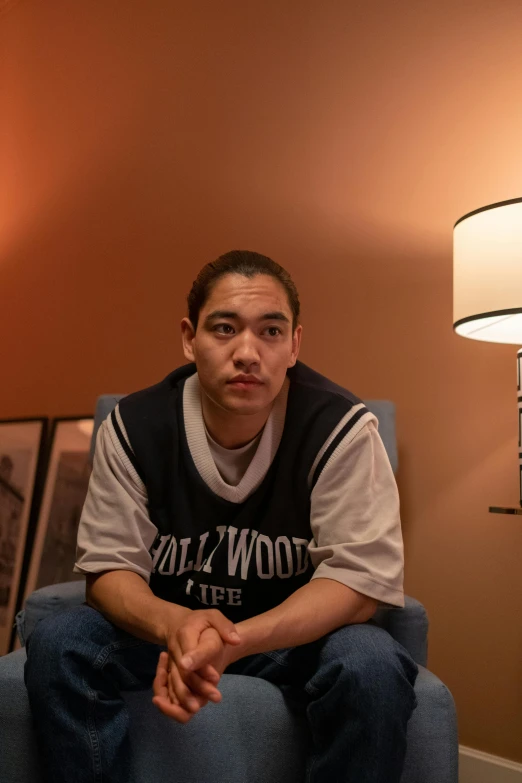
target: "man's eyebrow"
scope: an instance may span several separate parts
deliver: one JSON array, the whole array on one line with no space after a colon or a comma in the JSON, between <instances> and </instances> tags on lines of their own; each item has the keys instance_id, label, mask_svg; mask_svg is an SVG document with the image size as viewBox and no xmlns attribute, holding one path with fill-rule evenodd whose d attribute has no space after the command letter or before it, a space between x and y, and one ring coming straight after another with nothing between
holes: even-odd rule
<instances>
[{"instance_id":1,"label":"man's eyebrow","mask_svg":"<svg viewBox=\"0 0 522 783\"><path fill-rule=\"evenodd\" d=\"M217 319L239 319L238 313L233 311L219 310L215 310L208 315L205 320L205 324ZM289 323L289 319L282 311L275 311L273 312L265 313L259 319L265 321L270 320L277 320Z\"/></svg>"},{"instance_id":2,"label":"man's eyebrow","mask_svg":"<svg viewBox=\"0 0 522 783\"><path fill-rule=\"evenodd\" d=\"M267 313L262 316L260 320L278 320L283 321L289 323L289 319L283 312L279 311L275 311L273 312Z\"/></svg>"},{"instance_id":3,"label":"man's eyebrow","mask_svg":"<svg viewBox=\"0 0 522 783\"><path fill-rule=\"evenodd\" d=\"M226 319L237 319L239 315L235 312L231 311L219 310L215 310L206 317L205 322L209 322L212 320L223 318Z\"/></svg>"}]
</instances>

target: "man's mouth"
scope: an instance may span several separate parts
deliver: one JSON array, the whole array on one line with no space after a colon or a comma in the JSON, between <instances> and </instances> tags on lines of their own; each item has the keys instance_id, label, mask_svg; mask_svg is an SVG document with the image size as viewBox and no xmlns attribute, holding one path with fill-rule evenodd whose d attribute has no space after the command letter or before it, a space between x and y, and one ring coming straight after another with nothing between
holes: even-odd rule
<instances>
[{"instance_id":1,"label":"man's mouth","mask_svg":"<svg viewBox=\"0 0 522 783\"><path fill-rule=\"evenodd\" d=\"M263 385L263 382L258 379L254 376L244 375L238 375L233 378L226 383L236 386L247 387L251 387Z\"/></svg>"}]
</instances>

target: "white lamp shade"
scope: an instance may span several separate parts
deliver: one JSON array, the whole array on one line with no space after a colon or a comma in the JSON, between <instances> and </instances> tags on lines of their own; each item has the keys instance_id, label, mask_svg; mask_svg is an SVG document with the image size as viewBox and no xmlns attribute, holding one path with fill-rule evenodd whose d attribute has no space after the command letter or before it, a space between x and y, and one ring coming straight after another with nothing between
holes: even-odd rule
<instances>
[{"instance_id":1,"label":"white lamp shade","mask_svg":"<svg viewBox=\"0 0 522 783\"><path fill-rule=\"evenodd\" d=\"M457 334L474 339L500 343L522 344L522 198L490 205L465 215L454 226L454 328Z\"/></svg>"}]
</instances>

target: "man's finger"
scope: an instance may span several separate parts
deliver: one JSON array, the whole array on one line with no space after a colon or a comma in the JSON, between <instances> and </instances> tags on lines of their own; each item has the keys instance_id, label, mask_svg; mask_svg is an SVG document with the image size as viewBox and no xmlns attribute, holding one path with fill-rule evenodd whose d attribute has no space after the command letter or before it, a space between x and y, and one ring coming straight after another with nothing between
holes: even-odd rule
<instances>
[{"instance_id":1,"label":"man's finger","mask_svg":"<svg viewBox=\"0 0 522 783\"><path fill-rule=\"evenodd\" d=\"M208 664L211 663L219 651L218 647L214 641L209 639L201 641L195 649L190 651L190 653L183 656L180 661L181 666L188 671L196 671Z\"/></svg>"},{"instance_id":2,"label":"man's finger","mask_svg":"<svg viewBox=\"0 0 522 783\"><path fill-rule=\"evenodd\" d=\"M157 664L156 675L153 681L153 691L155 696L159 696L163 698L169 698L168 689L168 672L167 667L168 661L168 657L166 653L161 653Z\"/></svg>"},{"instance_id":3,"label":"man's finger","mask_svg":"<svg viewBox=\"0 0 522 783\"><path fill-rule=\"evenodd\" d=\"M217 611L211 621L213 626L218 632L224 642L236 645L240 643L241 640L234 623L224 616L221 612Z\"/></svg>"},{"instance_id":4,"label":"man's finger","mask_svg":"<svg viewBox=\"0 0 522 783\"><path fill-rule=\"evenodd\" d=\"M221 694L217 688L207 679L200 676L198 672L189 672L182 678L193 693L202 697L207 700L211 700L217 703L217 702L221 701Z\"/></svg>"},{"instance_id":5,"label":"man's finger","mask_svg":"<svg viewBox=\"0 0 522 783\"><path fill-rule=\"evenodd\" d=\"M200 635L209 628L213 628L221 638L223 642L235 645L240 643L241 639L234 623L227 618L218 610L208 610L199 615L196 611L188 622L179 628L177 632L177 638L184 653L196 647L199 640Z\"/></svg>"},{"instance_id":6,"label":"man's finger","mask_svg":"<svg viewBox=\"0 0 522 783\"><path fill-rule=\"evenodd\" d=\"M177 660L181 668L190 671L197 671L209 664L222 652L224 643L214 629L208 629L208 632L201 635L197 646Z\"/></svg>"},{"instance_id":7,"label":"man's finger","mask_svg":"<svg viewBox=\"0 0 522 783\"><path fill-rule=\"evenodd\" d=\"M179 705L180 703L176 695L172 681L172 677L169 669L169 673L167 678L167 682L168 696L171 703L175 705Z\"/></svg>"},{"instance_id":8,"label":"man's finger","mask_svg":"<svg viewBox=\"0 0 522 783\"><path fill-rule=\"evenodd\" d=\"M182 708L195 714L200 708L208 703L208 698L192 691L183 680L176 665L171 662L171 668L169 674L169 680L179 704Z\"/></svg>"},{"instance_id":9,"label":"man's finger","mask_svg":"<svg viewBox=\"0 0 522 783\"><path fill-rule=\"evenodd\" d=\"M201 635L204 631L208 629L208 624L202 616L197 623L194 619L191 623L178 629L177 634L177 642L182 654L186 654L197 647L199 643Z\"/></svg>"},{"instance_id":10,"label":"man's finger","mask_svg":"<svg viewBox=\"0 0 522 783\"><path fill-rule=\"evenodd\" d=\"M168 657L167 653L161 653L158 663L156 672L156 676L153 682L153 689L154 695L152 701L155 706L164 714L180 723L187 723L194 714L182 708L177 699L172 702L173 692L169 684L168 672L167 668L168 664Z\"/></svg>"},{"instance_id":11,"label":"man's finger","mask_svg":"<svg viewBox=\"0 0 522 783\"><path fill-rule=\"evenodd\" d=\"M220 679L220 675L216 669L210 664L208 664L197 670L197 674L204 678L216 686Z\"/></svg>"},{"instance_id":12,"label":"man's finger","mask_svg":"<svg viewBox=\"0 0 522 783\"><path fill-rule=\"evenodd\" d=\"M193 714L183 709L181 706L172 704L169 699L159 696L154 696L152 700L153 704L165 715L176 720L177 722L185 724L193 717Z\"/></svg>"}]
</instances>

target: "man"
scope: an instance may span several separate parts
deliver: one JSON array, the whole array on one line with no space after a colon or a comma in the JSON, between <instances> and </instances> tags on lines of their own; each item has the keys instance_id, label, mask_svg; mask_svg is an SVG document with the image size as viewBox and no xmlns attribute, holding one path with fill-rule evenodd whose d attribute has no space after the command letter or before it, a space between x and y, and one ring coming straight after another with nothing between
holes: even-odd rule
<instances>
[{"instance_id":1,"label":"man","mask_svg":"<svg viewBox=\"0 0 522 783\"><path fill-rule=\"evenodd\" d=\"M262 677L278 684L287 697L305 706L314 742L308 761L308 779L313 782L398 783L404 761L407 722L417 702L413 689L418 669L406 651L370 619L379 603L403 606L403 551L397 488L374 418L357 397L297 361L302 336L297 291L288 273L269 258L247 251L232 251L202 269L188 297L188 316L181 323L185 365L156 385L125 397L99 429L92 475L79 529L76 571L87 574L86 604L40 621L29 640L25 677L47 781L129 780L128 715L119 691L130 684L154 688L153 704L165 715L185 724L210 701L220 702L219 679L224 671Z\"/></svg>"}]
</instances>

